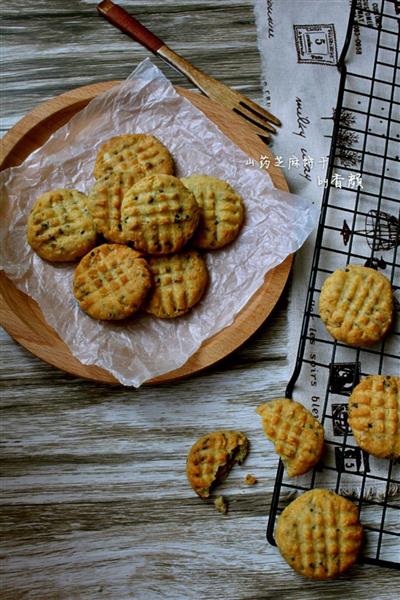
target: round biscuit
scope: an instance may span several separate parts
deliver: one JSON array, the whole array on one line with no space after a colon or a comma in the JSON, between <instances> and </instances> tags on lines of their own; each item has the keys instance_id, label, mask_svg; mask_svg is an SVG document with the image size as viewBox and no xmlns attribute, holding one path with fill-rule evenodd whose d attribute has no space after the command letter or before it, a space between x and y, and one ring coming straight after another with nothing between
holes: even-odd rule
<instances>
[{"instance_id":1,"label":"round biscuit","mask_svg":"<svg viewBox=\"0 0 400 600\"><path fill-rule=\"evenodd\" d=\"M176 178L170 175L154 175L142 179L129 190L124 197L121 210L122 228L124 234L137 250L150 254L160 255L173 253L179 251L193 235L199 221L199 208L192 193Z\"/></svg>"},{"instance_id":2,"label":"round biscuit","mask_svg":"<svg viewBox=\"0 0 400 600\"><path fill-rule=\"evenodd\" d=\"M88 206L95 222L98 232L102 234L108 241L116 243L126 243L127 240L122 230L121 215L121 211L122 199L128 190L144 176L132 171L125 171L117 172L111 171L96 181L88 197Z\"/></svg>"},{"instance_id":3,"label":"round biscuit","mask_svg":"<svg viewBox=\"0 0 400 600\"><path fill-rule=\"evenodd\" d=\"M293 569L303 576L313 579L323 580L335 577L347 570L358 558L363 537L363 530L358 518L358 509L351 501L331 491L316 488L304 493L289 504L283 511L278 520L275 532L275 540L282 556Z\"/></svg>"},{"instance_id":4,"label":"round biscuit","mask_svg":"<svg viewBox=\"0 0 400 600\"><path fill-rule=\"evenodd\" d=\"M96 158L94 169L94 175L96 179L100 178L110 171L133 171L139 176L144 177L150 175L159 173L164 174L174 174L174 162L172 157L167 148L154 136L146 134L126 134L111 138L101 145Z\"/></svg>"},{"instance_id":5,"label":"round biscuit","mask_svg":"<svg viewBox=\"0 0 400 600\"><path fill-rule=\"evenodd\" d=\"M73 283L73 293L79 304L81 309L94 319L103 320L120 320L128 317L140 308L151 287L151 275L146 262L139 253L124 245L114 244L103 244L85 255L76 268Z\"/></svg>"},{"instance_id":6,"label":"round biscuit","mask_svg":"<svg viewBox=\"0 0 400 600\"><path fill-rule=\"evenodd\" d=\"M181 179L184 185L193 193L200 208L200 221L193 240L193 245L202 249L212 250L222 248L234 240L238 235L244 220L244 204L240 195L225 181L206 175L193 175Z\"/></svg>"},{"instance_id":7,"label":"round biscuit","mask_svg":"<svg viewBox=\"0 0 400 600\"><path fill-rule=\"evenodd\" d=\"M151 257L147 260L153 277L154 286L144 307L145 311L157 317L164 318L175 318L188 312L193 306L199 302L203 295L209 279L206 265L204 260L195 250L167 256Z\"/></svg>"},{"instance_id":8,"label":"round biscuit","mask_svg":"<svg viewBox=\"0 0 400 600\"><path fill-rule=\"evenodd\" d=\"M222 430L209 433L201 437L191 448L188 454L186 470L187 478L192 488L200 497L205 498L210 496L211 488L226 477L235 463L242 464L246 457L248 452L249 445L247 437L240 431Z\"/></svg>"},{"instance_id":9,"label":"round biscuit","mask_svg":"<svg viewBox=\"0 0 400 600\"><path fill-rule=\"evenodd\" d=\"M363 379L353 390L348 402L348 422L358 445L364 450L371 454L380 458L400 458L400 376L370 375Z\"/></svg>"},{"instance_id":10,"label":"round biscuit","mask_svg":"<svg viewBox=\"0 0 400 600\"><path fill-rule=\"evenodd\" d=\"M42 258L49 261L58 262L73 261L85 254L95 246L96 240L96 227L87 205L88 197L75 189L55 189L45 193L38 198L32 208L28 218L27 231L27 239L32 249Z\"/></svg>"},{"instance_id":11,"label":"round biscuit","mask_svg":"<svg viewBox=\"0 0 400 600\"><path fill-rule=\"evenodd\" d=\"M393 293L390 281L381 273L373 269L358 265L349 265L343 269L338 269L325 280L321 290L319 306L321 318L329 332L335 339L351 346L362 347L368 347L380 341L388 332L391 326L393 318Z\"/></svg>"},{"instance_id":12,"label":"round biscuit","mask_svg":"<svg viewBox=\"0 0 400 600\"><path fill-rule=\"evenodd\" d=\"M275 448L286 468L289 477L297 476L307 472L318 463L322 455L324 440L324 429L320 422L301 404L286 398L272 400L259 406L256 411L262 418L263 427L265 434L274 444Z\"/></svg>"}]
</instances>

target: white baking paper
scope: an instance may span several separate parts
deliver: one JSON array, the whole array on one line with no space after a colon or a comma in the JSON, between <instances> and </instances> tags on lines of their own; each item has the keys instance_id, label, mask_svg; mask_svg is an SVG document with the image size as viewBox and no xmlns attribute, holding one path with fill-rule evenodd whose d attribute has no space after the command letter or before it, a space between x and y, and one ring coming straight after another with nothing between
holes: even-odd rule
<instances>
[{"instance_id":1,"label":"white baking paper","mask_svg":"<svg viewBox=\"0 0 400 600\"><path fill-rule=\"evenodd\" d=\"M101 367L112 373L122 384L137 387L147 380L180 367L199 348L203 341L230 324L263 282L265 274L301 246L316 224L317 211L310 201L275 189L268 175L256 166L249 164L248 157L225 137L218 128L186 99L177 94L162 72L147 59L141 63L126 81L98 97L54 134L20 166L6 170L1 175L2 188L0 238L1 266L17 287L37 301L47 321L57 332L72 352L82 363ZM95 321L81 311L71 292L74 264L48 264L31 251L26 239L26 223L31 206L39 195L52 188L66 187L88 192L93 184L93 165L99 146L111 136L133 132L154 133L169 149L175 159L178 177L201 172L225 179L243 196L246 209L246 221L238 239L225 249L205 254L211 282L203 301L187 315L174 320L161 320L141 313L133 317L128 324Z\"/></svg>"}]
</instances>

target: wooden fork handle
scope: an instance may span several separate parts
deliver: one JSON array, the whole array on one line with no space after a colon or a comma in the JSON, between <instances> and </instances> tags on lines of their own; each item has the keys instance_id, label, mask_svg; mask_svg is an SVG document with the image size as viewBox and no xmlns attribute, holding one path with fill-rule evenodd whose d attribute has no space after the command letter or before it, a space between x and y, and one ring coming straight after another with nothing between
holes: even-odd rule
<instances>
[{"instance_id":1,"label":"wooden fork handle","mask_svg":"<svg viewBox=\"0 0 400 600\"><path fill-rule=\"evenodd\" d=\"M222 85L195 67L188 61L169 48L166 44L121 7L110 0L103 0L97 7L98 12L113 25L151 51L159 56L182 73L209 97L213 97L210 87L216 88Z\"/></svg>"},{"instance_id":2,"label":"wooden fork handle","mask_svg":"<svg viewBox=\"0 0 400 600\"><path fill-rule=\"evenodd\" d=\"M104 0L97 5L97 9L100 14L112 24L139 43L154 53L155 53L166 44L121 7L115 4L110 0Z\"/></svg>"}]
</instances>

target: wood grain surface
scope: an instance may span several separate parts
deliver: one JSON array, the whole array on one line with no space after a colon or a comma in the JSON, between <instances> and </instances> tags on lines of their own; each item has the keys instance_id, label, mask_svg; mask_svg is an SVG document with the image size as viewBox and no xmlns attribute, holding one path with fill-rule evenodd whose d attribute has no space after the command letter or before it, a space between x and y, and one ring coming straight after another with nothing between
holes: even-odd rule
<instances>
[{"instance_id":1,"label":"wood grain surface","mask_svg":"<svg viewBox=\"0 0 400 600\"><path fill-rule=\"evenodd\" d=\"M41 362L2 332L0 354L1 396L1 542L2 554L0 592L1 599L110 599L114 600L221 599L392 599L397 598L400 581L399 571L357 565L348 576L332 582L309 582L295 575L264 538L277 460L262 432L254 408L261 402L282 394L288 378L286 355L287 339L285 295L267 322L241 349L205 373L174 384L129 390L76 379ZM31 0L9 0L1 5L3 34L2 129L6 131L39 102L81 85L126 77L147 51L133 44L96 15L95 1ZM212 75L259 101L261 97L259 60L251 1L119 0L173 48ZM224 426L243 429L253 445L246 465L235 468L221 490L230 501L230 513L225 517L193 495L184 478L185 455L193 441L205 431ZM252 488L243 485L244 474L253 472L260 482ZM187 84L167 66L163 69L176 85Z\"/></svg>"}]
</instances>

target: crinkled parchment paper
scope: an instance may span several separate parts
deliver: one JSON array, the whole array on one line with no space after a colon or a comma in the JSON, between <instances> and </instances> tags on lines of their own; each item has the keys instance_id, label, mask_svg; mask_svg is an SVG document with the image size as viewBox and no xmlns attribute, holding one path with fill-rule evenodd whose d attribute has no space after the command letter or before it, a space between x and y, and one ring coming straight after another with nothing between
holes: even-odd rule
<instances>
[{"instance_id":1,"label":"crinkled parchment paper","mask_svg":"<svg viewBox=\"0 0 400 600\"><path fill-rule=\"evenodd\" d=\"M147 59L141 63L126 81L93 100L63 127L55 132L44 145L28 157L21 166L8 169L1 174L2 189L0 234L1 266L17 287L37 301L47 321L57 332L81 363L104 367L124 385L138 386L148 379L175 369L184 364L206 339L233 322L235 316L263 282L265 273L279 264L302 245L316 223L316 210L307 200L274 189L269 176L257 167L246 165L247 156L226 138L217 127L187 100L177 94L162 72ZM211 284L202 302L186 316L168 321L141 314L132 318L128 325L94 321L80 310L71 290L74 265L46 263L31 251L26 239L26 224L29 211L36 198L47 190L58 187L74 188L87 193L93 184L93 165L98 148L110 136L133 132L153 133L169 148L176 162L178 176L205 173L227 180L244 198L246 209L246 221L238 239L225 249L205 254L211 277Z\"/></svg>"}]
</instances>

